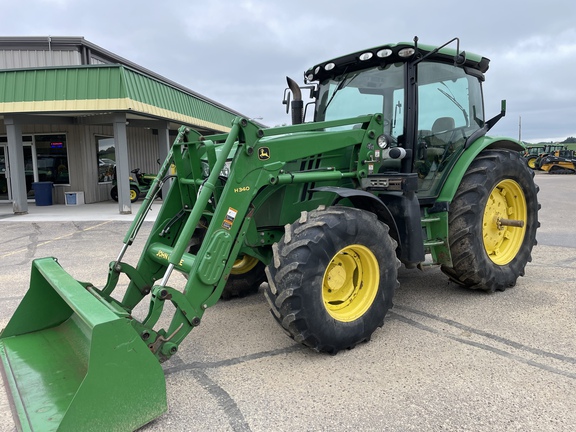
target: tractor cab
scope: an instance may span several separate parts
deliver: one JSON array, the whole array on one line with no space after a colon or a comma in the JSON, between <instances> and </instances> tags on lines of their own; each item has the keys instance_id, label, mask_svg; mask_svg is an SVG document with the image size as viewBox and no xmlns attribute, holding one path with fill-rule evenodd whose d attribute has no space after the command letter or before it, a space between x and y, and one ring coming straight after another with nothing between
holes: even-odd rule
<instances>
[{"instance_id":1,"label":"tractor cab","mask_svg":"<svg viewBox=\"0 0 576 432\"><path fill-rule=\"evenodd\" d=\"M482 84L489 60L483 57L453 49L446 48L453 40L439 48L418 45L416 37L414 43L391 44L352 54L318 64L305 72L305 84L314 84L314 122L343 119L377 113L383 113L383 125L374 155L380 173L416 173L418 178L418 193L420 200L437 197L443 184L456 161L469 144L486 133L502 114L490 122L485 122L482 92ZM404 151L390 151L397 147ZM352 128L357 126L339 126Z\"/></svg>"}]
</instances>

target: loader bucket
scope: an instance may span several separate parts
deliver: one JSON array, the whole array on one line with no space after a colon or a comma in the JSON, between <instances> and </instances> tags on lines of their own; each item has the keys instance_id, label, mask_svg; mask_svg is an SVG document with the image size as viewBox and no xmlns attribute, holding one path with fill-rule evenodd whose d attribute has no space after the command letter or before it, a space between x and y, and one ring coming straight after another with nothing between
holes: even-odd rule
<instances>
[{"instance_id":1,"label":"loader bucket","mask_svg":"<svg viewBox=\"0 0 576 432\"><path fill-rule=\"evenodd\" d=\"M10 321L0 335L0 353L2 370L18 429L28 431L128 431L136 429L162 414L167 408L164 374L158 361L133 328L127 313L96 296L63 270L54 258L42 258L33 262L29 289Z\"/></svg>"}]
</instances>

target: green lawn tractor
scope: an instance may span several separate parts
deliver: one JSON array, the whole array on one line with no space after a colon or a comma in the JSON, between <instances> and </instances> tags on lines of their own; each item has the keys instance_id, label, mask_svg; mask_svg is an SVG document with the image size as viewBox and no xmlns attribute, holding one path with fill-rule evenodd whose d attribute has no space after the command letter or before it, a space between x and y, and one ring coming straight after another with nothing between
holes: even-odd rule
<instances>
[{"instance_id":1,"label":"green lawn tractor","mask_svg":"<svg viewBox=\"0 0 576 432\"><path fill-rule=\"evenodd\" d=\"M130 185L130 199L132 203L137 202L141 195L146 195L157 175L148 173L141 173L140 167L131 171L131 176L129 177ZM118 201L118 189L116 183L116 169L114 166L113 186L110 192L110 196L114 201Z\"/></svg>"},{"instance_id":2,"label":"green lawn tractor","mask_svg":"<svg viewBox=\"0 0 576 432\"><path fill-rule=\"evenodd\" d=\"M366 342L383 323L392 303L401 263L409 269L436 264L454 282L466 288L495 292L514 286L531 259L538 223L537 187L521 153L524 147L515 139L489 136L488 132L505 113L505 102L496 116L485 120L482 87L489 59L459 49L458 38L438 47L419 44L416 37L414 42L387 44L318 63L305 72L302 88L289 78L285 100L293 125L266 129L244 118L235 118L228 133L203 136L183 126L125 237L122 249L109 266L107 283L101 287L73 279L52 256L33 261L29 290L0 336L0 358L19 424L23 430L134 430L166 411L165 379L160 364L175 355L188 334L203 323L203 314L218 302L232 278L236 293L261 285L274 319L292 339L318 352L334 354ZM172 183L135 267L124 260L157 193L170 176ZM121 274L130 279L127 289L116 289ZM133 310L144 301L146 315L137 319ZM184 289L173 283L178 272L186 276ZM309 93L311 101L305 104L302 95ZM173 163L176 175L169 174Z\"/></svg>"}]
</instances>

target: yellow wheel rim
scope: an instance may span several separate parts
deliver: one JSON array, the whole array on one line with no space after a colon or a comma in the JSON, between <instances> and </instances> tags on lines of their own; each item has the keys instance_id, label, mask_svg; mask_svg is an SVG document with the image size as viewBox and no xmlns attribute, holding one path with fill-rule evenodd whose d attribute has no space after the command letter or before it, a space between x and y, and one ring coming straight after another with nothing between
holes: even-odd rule
<instances>
[{"instance_id":1,"label":"yellow wheel rim","mask_svg":"<svg viewBox=\"0 0 576 432\"><path fill-rule=\"evenodd\" d=\"M244 255L236 259L231 270L231 274L244 274L248 272L254 268L258 264L259 260L256 258L248 255Z\"/></svg>"},{"instance_id":2,"label":"yellow wheel rim","mask_svg":"<svg viewBox=\"0 0 576 432\"><path fill-rule=\"evenodd\" d=\"M135 190L134 189L130 189L130 197L131 201L133 201L137 198L137 194Z\"/></svg>"},{"instance_id":3,"label":"yellow wheel rim","mask_svg":"<svg viewBox=\"0 0 576 432\"><path fill-rule=\"evenodd\" d=\"M323 276L322 295L325 307L329 314L338 321L351 322L362 316L371 306L378 291L380 275L378 262L374 254L367 247L355 244L341 249L331 260Z\"/></svg>"},{"instance_id":4,"label":"yellow wheel rim","mask_svg":"<svg viewBox=\"0 0 576 432\"><path fill-rule=\"evenodd\" d=\"M484 212L482 233L484 246L489 257L496 265L506 265L515 258L522 245L526 231L527 217L527 206L525 196L519 184L513 180L507 179L497 184L490 194ZM517 222L521 221L523 226L511 226L501 223L507 220L511 220Z\"/></svg>"}]
</instances>

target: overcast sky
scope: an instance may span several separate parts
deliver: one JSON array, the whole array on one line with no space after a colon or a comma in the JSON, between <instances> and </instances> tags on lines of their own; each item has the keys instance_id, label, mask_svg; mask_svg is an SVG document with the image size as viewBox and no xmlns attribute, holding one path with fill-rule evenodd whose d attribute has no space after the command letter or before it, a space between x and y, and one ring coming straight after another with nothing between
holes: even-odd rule
<instances>
[{"instance_id":1,"label":"overcast sky","mask_svg":"<svg viewBox=\"0 0 576 432\"><path fill-rule=\"evenodd\" d=\"M576 2L572 0L550 0L543 2L500 0L463 1L459 0L365 1L319 0L313 1L291 0L155 0L1 0L0 30L1 36L83 36L89 41L250 117L272 126L291 122L281 102L288 75L301 84L304 71L310 66L343 54L393 42L410 41L417 35L422 44L440 45L454 37L460 38L461 49L480 54L491 59L484 86L487 118L498 113L501 99L507 99L507 115L492 129L491 134L518 137L531 142L560 140L576 134Z\"/></svg>"}]
</instances>

